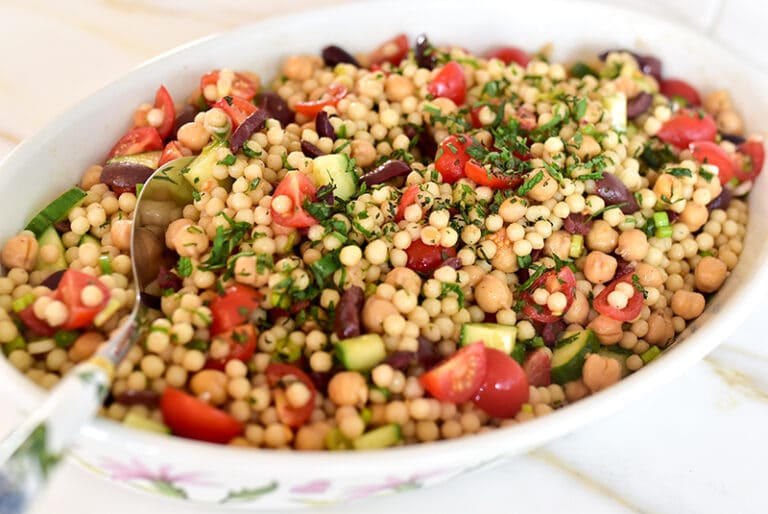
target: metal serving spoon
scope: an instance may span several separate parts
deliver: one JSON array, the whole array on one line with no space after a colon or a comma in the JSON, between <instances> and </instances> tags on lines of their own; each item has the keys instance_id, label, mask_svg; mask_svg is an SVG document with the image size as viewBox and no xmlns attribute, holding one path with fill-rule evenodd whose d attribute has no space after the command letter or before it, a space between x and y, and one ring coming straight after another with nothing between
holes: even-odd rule
<instances>
[{"instance_id":1,"label":"metal serving spoon","mask_svg":"<svg viewBox=\"0 0 768 514\"><path fill-rule=\"evenodd\" d=\"M130 250L135 290L135 303L128 318L90 359L74 367L50 392L44 401L0 443L0 514L14 514L23 512L47 480L50 472L76 437L81 427L96 415L110 388L116 367L140 337L144 321L150 308L159 308L159 289L155 282L163 259L165 229L173 221L182 217L182 208L193 201L193 189L182 173L193 157L176 159L155 171L147 180L138 195L131 234Z\"/></svg>"}]
</instances>

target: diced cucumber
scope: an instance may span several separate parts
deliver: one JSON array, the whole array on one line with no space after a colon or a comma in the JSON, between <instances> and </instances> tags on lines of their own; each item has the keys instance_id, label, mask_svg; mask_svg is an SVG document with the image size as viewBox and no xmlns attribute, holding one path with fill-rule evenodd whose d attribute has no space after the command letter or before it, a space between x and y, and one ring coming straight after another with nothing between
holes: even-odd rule
<instances>
[{"instance_id":1,"label":"diced cucumber","mask_svg":"<svg viewBox=\"0 0 768 514\"><path fill-rule=\"evenodd\" d=\"M551 375L553 382L561 384L578 379L581 375L584 362L587 354L595 351L599 348L599 343L593 331L589 329L573 332L566 332L553 351Z\"/></svg>"},{"instance_id":2,"label":"diced cucumber","mask_svg":"<svg viewBox=\"0 0 768 514\"><path fill-rule=\"evenodd\" d=\"M606 95L602 100L603 106L609 114L611 119L611 127L618 132L625 132L627 128L627 101L626 96L622 93L615 93L610 95Z\"/></svg>"},{"instance_id":3,"label":"diced cucumber","mask_svg":"<svg viewBox=\"0 0 768 514\"><path fill-rule=\"evenodd\" d=\"M95 317L93 322L95 326L99 327L105 323L112 315L116 313L121 306L121 302L115 298L110 298L106 305Z\"/></svg>"},{"instance_id":4,"label":"diced cucumber","mask_svg":"<svg viewBox=\"0 0 768 514\"><path fill-rule=\"evenodd\" d=\"M186 176L196 158L194 155L173 160L163 165L158 173L153 179L152 196L151 200L162 201L172 200L187 203L189 198L187 182L179 183L178 176ZM140 189L137 185L137 197L140 193ZM165 175L164 179L161 174Z\"/></svg>"},{"instance_id":5,"label":"diced cucumber","mask_svg":"<svg viewBox=\"0 0 768 514\"><path fill-rule=\"evenodd\" d=\"M376 428L363 434L352 441L354 449L359 450L376 449L389 447L394 445L402 440L401 428L398 424L393 423Z\"/></svg>"},{"instance_id":6,"label":"diced cucumber","mask_svg":"<svg viewBox=\"0 0 768 514\"><path fill-rule=\"evenodd\" d=\"M596 350L599 355L617 360L620 364L622 369L621 376L624 377L628 375L630 371L626 364L627 358L634 353L617 346L612 347L602 346Z\"/></svg>"},{"instance_id":7,"label":"diced cucumber","mask_svg":"<svg viewBox=\"0 0 768 514\"><path fill-rule=\"evenodd\" d=\"M507 354L511 354L514 349L516 340L517 330L515 326L490 323L464 323L461 330L459 343L463 346L482 341L486 347L497 349Z\"/></svg>"},{"instance_id":8,"label":"diced cucumber","mask_svg":"<svg viewBox=\"0 0 768 514\"><path fill-rule=\"evenodd\" d=\"M150 432L165 434L171 434L171 429L164 424L154 420L137 414L133 412L129 412L123 420L123 424L129 427Z\"/></svg>"},{"instance_id":9,"label":"diced cucumber","mask_svg":"<svg viewBox=\"0 0 768 514\"><path fill-rule=\"evenodd\" d=\"M116 163L129 163L142 165L153 169L157 169L162 152L160 151L150 151L135 154L118 156L107 161L107 164Z\"/></svg>"},{"instance_id":10,"label":"diced cucumber","mask_svg":"<svg viewBox=\"0 0 768 514\"><path fill-rule=\"evenodd\" d=\"M96 237L88 233L85 233L80 239L77 246L81 246L86 243L94 244L95 245L99 248L101 248L101 240L96 238Z\"/></svg>"},{"instance_id":11,"label":"diced cucumber","mask_svg":"<svg viewBox=\"0 0 768 514\"><path fill-rule=\"evenodd\" d=\"M384 359L386 355L386 349L382 338L377 334L367 334L361 336L345 339L336 343L335 347L337 356L346 369L354 371L368 371Z\"/></svg>"},{"instance_id":12,"label":"diced cucumber","mask_svg":"<svg viewBox=\"0 0 768 514\"><path fill-rule=\"evenodd\" d=\"M54 334L54 341L57 347L66 349L70 347L76 341L80 334L79 332L71 330L60 330Z\"/></svg>"},{"instance_id":13,"label":"diced cucumber","mask_svg":"<svg viewBox=\"0 0 768 514\"><path fill-rule=\"evenodd\" d=\"M25 309L31 305L35 302L36 298L34 294L30 292L23 295L13 300L11 304L12 310L17 313L18 313Z\"/></svg>"},{"instance_id":14,"label":"diced cucumber","mask_svg":"<svg viewBox=\"0 0 768 514\"><path fill-rule=\"evenodd\" d=\"M26 342L21 335L19 335L9 342L2 345L0 345L4 354L8 357L14 350L22 350L26 349Z\"/></svg>"},{"instance_id":15,"label":"diced cucumber","mask_svg":"<svg viewBox=\"0 0 768 514\"><path fill-rule=\"evenodd\" d=\"M357 176L352 168L350 170L350 161L346 154L339 153L337 154L329 154L317 157L313 161L313 177L316 185L321 186L333 184L334 188L334 196L344 200L350 199L356 191L357 187Z\"/></svg>"},{"instance_id":16,"label":"diced cucumber","mask_svg":"<svg viewBox=\"0 0 768 514\"><path fill-rule=\"evenodd\" d=\"M24 229L32 231L38 239L42 233L49 227L55 223L65 218L71 209L79 205L87 194L79 187L75 187L70 189L51 202L42 210L35 215Z\"/></svg>"},{"instance_id":17,"label":"diced cucumber","mask_svg":"<svg viewBox=\"0 0 768 514\"><path fill-rule=\"evenodd\" d=\"M35 265L35 270L41 271L55 271L67 269L67 263L65 259L65 249L61 239L55 228L50 224L37 239L40 247L48 245L56 247L58 251L58 258L53 262L47 262L42 259L41 252L38 252Z\"/></svg>"},{"instance_id":18,"label":"diced cucumber","mask_svg":"<svg viewBox=\"0 0 768 514\"><path fill-rule=\"evenodd\" d=\"M352 443L348 438L344 436L338 428L333 428L326 433L325 442L326 449L333 451L344 450L349 450L353 448Z\"/></svg>"},{"instance_id":19,"label":"diced cucumber","mask_svg":"<svg viewBox=\"0 0 768 514\"><path fill-rule=\"evenodd\" d=\"M220 181L213 176L213 168L219 162L218 149L228 146L226 140L215 140L206 146L198 156L188 165L188 169L183 175L192 186L198 191L210 191L218 185L223 185L227 180Z\"/></svg>"},{"instance_id":20,"label":"diced cucumber","mask_svg":"<svg viewBox=\"0 0 768 514\"><path fill-rule=\"evenodd\" d=\"M655 359L661 354L661 349L657 346L651 346L646 351L641 354L641 358L644 364L648 364Z\"/></svg>"}]
</instances>

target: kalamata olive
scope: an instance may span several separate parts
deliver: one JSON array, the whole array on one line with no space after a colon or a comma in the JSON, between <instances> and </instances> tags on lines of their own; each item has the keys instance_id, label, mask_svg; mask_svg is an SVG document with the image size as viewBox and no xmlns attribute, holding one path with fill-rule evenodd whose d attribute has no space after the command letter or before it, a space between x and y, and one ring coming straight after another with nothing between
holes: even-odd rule
<instances>
[{"instance_id":1,"label":"kalamata olive","mask_svg":"<svg viewBox=\"0 0 768 514\"><path fill-rule=\"evenodd\" d=\"M744 143L747 139L743 137L738 135L732 134L721 134L721 138L734 144L734 145L738 145Z\"/></svg>"},{"instance_id":2,"label":"kalamata olive","mask_svg":"<svg viewBox=\"0 0 768 514\"><path fill-rule=\"evenodd\" d=\"M338 46L334 45L324 47L321 54L326 66L333 67L339 64L351 64L357 67L360 67L358 61L350 54L345 50Z\"/></svg>"},{"instance_id":3,"label":"kalamata olive","mask_svg":"<svg viewBox=\"0 0 768 514\"><path fill-rule=\"evenodd\" d=\"M566 323L562 320L558 320L553 323L546 323L542 324L541 332L542 338L547 346L554 346L557 340L559 335L564 331L566 327Z\"/></svg>"},{"instance_id":4,"label":"kalamata olive","mask_svg":"<svg viewBox=\"0 0 768 514\"><path fill-rule=\"evenodd\" d=\"M610 173L604 173L603 178L595 182L595 193L603 199L607 205L616 205L623 204L619 209L625 214L631 214L639 210L639 206L633 194L619 178Z\"/></svg>"},{"instance_id":5,"label":"kalamata olive","mask_svg":"<svg viewBox=\"0 0 768 514\"><path fill-rule=\"evenodd\" d=\"M417 361L423 368L428 369L433 367L440 362L441 358L431 341L423 336L419 336L418 340Z\"/></svg>"},{"instance_id":6,"label":"kalamata olive","mask_svg":"<svg viewBox=\"0 0 768 514\"><path fill-rule=\"evenodd\" d=\"M462 262L460 258L456 257L452 257L447 259L441 264L441 268L443 266L447 266L452 268L456 270L460 269L462 266Z\"/></svg>"},{"instance_id":7,"label":"kalamata olive","mask_svg":"<svg viewBox=\"0 0 768 514\"><path fill-rule=\"evenodd\" d=\"M614 275L614 278L622 276L635 271L635 267L629 262L620 257L621 256L613 255L617 262L617 266L616 271Z\"/></svg>"},{"instance_id":8,"label":"kalamata olive","mask_svg":"<svg viewBox=\"0 0 768 514\"><path fill-rule=\"evenodd\" d=\"M174 125L171 133L177 138L177 132L180 127L185 124L194 121L194 119L199 112L199 110L194 106L186 103L179 113L178 112L174 121Z\"/></svg>"},{"instance_id":9,"label":"kalamata olive","mask_svg":"<svg viewBox=\"0 0 768 514\"><path fill-rule=\"evenodd\" d=\"M305 156L313 158L320 156L325 155L318 147L306 140L302 140L300 143L301 149Z\"/></svg>"},{"instance_id":10,"label":"kalamata olive","mask_svg":"<svg viewBox=\"0 0 768 514\"><path fill-rule=\"evenodd\" d=\"M249 116L239 125L232 135L230 143L233 153L237 153L243 145L250 137L255 132L262 129L264 127L267 117L267 111L260 109Z\"/></svg>"},{"instance_id":11,"label":"kalamata olive","mask_svg":"<svg viewBox=\"0 0 768 514\"><path fill-rule=\"evenodd\" d=\"M151 176L154 171L152 168L136 163L125 162L107 163L103 168L101 174L100 181L109 186L114 192L136 191L136 185L144 183Z\"/></svg>"},{"instance_id":12,"label":"kalamata olive","mask_svg":"<svg viewBox=\"0 0 768 514\"><path fill-rule=\"evenodd\" d=\"M319 137L327 137L332 140L336 140L336 134L333 125L330 123L328 113L322 110L316 115L315 121L316 131Z\"/></svg>"},{"instance_id":13,"label":"kalamata olive","mask_svg":"<svg viewBox=\"0 0 768 514\"><path fill-rule=\"evenodd\" d=\"M416 352L399 351L389 355L384 359L383 363L389 365L396 370L405 371L416 358Z\"/></svg>"},{"instance_id":14,"label":"kalamata olive","mask_svg":"<svg viewBox=\"0 0 768 514\"><path fill-rule=\"evenodd\" d=\"M363 290L357 286L351 286L342 293L339 303L337 307L334 325L334 331L340 339L344 339L357 336L361 334L360 317L365 297Z\"/></svg>"},{"instance_id":15,"label":"kalamata olive","mask_svg":"<svg viewBox=\"0 0 768 514\"><path fill-rule=\"evenodd\" d=\"M57 270L49 275L41 284L42 285L54 291L58 286L64 273L67 270Z\"/></svg>"},{"instance_id":16,"label":"kalamata olive","mask_svg":"<svg viewBox=\"0 0 768 514\"><path fill-rule=\"evenodd\" d=\"M714 199L710 202L706 206L709 211L716 209L720 209L724 210L728 208L733 197L733 194L731 190L727 188L723 188L721 193Z\"/></svg>"},{"instance_id":17,"label":"kalamata olive","mask_svg":"<svg viewBox=\"0 0 768 514\"><path fill-rule=\"evenodd\" d=\"M650 93L642 92L627 102L627 115L629 119L633 119L647 111L651 106L653 101L653 97Z\"/></svg>"},{"instance_id":18,"label":"kalamata olive","mask_svg":"<svg viewBox=\"0 0 768 514\"><path fill-rule=\"evenodd\" d=\"M570 234L576 234L586 236L589 232L591 228L591 221L584 214L576 212L568 215L563 221L563 229Z\"/></svg>"},{"instance_id":19,"label":"kalamata olive","mask_svg":"<svg viewBox=\"0 0 768 514\"><path fill-rule=\"evenodd\" d=\"M71 222L67 219L63 219L65 220L58 221L54 223L54 227L60 235L70 231L71 229Z\"/></svg>"},{"instance_id":20,"label":"kalamata olive","mask_svg":"<svg viewBox=\"0 0 768 514\"><path fill-rule=\"evenodd\" d=\"M329 382L334 373L332 372L324 372L312 371L308 373L308 374L313 384L317 390L323 394L326 394L328 385Z\"/></svg>"},{"instance_id":21,"label":"kalamata olive","mask_svg":"<svg viewBox=\"0 0 768 514\"><path fill-rule=\"evenodd\" d=\"M680 214L674 211L669 210L668 212L667 210L668 219L670 224L676 223L679 219L680 218Z\"/></svg>"},{"instance_id":22,"label":"kalamata olive","mask_svg":"<svg viewBox=\"0 0 768 514\"><path fill-rule=\"evenodd\" d=\"M638 66L643 73L653 76L657 81L661 81L662 71L662 64L660 60L654 56L650 55L642 55L626 49L609 49L599 54L599 58L604 61L609 53L614 52L625 52L630 54L634 57L638 64Z\"/></svg>"},{"instance_id":23,"label":"kalamata olive","mask_svg":"<svg viewBox=\"0 0 768 514\"><path fill-rule=\"evenodd\" d=\"M282 127L286 127L290 123L294 122L295 118L295 113L291 110L286 102L277 93L265 92L258 95L257 100L257 104L261 109L265 110L268 117L279 121Z\"/></svg>"},{"instance_id":24,"label":"kalamata olive","mask_svg":"<svg viewBox=\"0 0 768 514\"><path fill-rule=\"evenodd\" d=\"M161 266L158 273L157 282L158 286L163 290L171 289L175 292L181 289L183 285L183 280L177 274L165 267Z\"/></svg>"},{"instance_id":25,"label":"kalamata olive","mask_svg":"<svg viewBox=\"0 0 768 514\"><path fill-rule=\"evenodd\" d=\"M433 51L430 42L425 34L419 34L416 39L414 55L417 65L421 68L425 68L431 70L433 69L436 63L436 58Z\"/></svg>"},{"instance_id":26,"label":"kalamata olive","mask_svg":"<svg viewBox=\"0 0 768 514\"><path fill-rule=\"evenodd\" d=\"M149 390L127 390L114 397L115 402L128 406L143 405L149 407L156 407L159 403L160 396L157 392Z\"/></svg>"},{"instance_id":27,"label":"kalamata olive","mask_svg":"<svg viewBox=\"0 0 768 514\"><path fill-rule=\"evenodd\" d=\"M361 177L361 181L365 183L368 187L385 182L393 178L407 175L411 170L410 166L405 161L401 160L392 159L385 162L370 172Z\"/></svg>"},{"instance_id":28,"label":"kalamata olive","mask_svg":"<svg viewBox=\"0 0 768 514\"><path fill-rule=\"evenodd\" d=\"M412 124L406 124L403 128L404 134L412 141L416 141L415 145L420 151L422 156L432 158L436 155L437 149L437 144L432 135L428 131L423 129L419 130Z\"/></svg>"}]
</instances>

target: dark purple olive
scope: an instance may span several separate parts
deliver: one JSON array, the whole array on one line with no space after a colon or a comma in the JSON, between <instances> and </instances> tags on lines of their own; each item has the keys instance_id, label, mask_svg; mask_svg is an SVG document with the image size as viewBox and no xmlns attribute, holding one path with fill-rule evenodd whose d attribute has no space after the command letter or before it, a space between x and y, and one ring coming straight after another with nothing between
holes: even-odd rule
<instances>
[{"instance_id":1,"label":"dark purple olive","mask_svg":"<svg viewBox=\"0 0 768 514\"><path fill-rule=\"evenodd\" d=\"M733 194L731 190L727 188L723 188L721 193L706 206L709 211L716 209L720 209L724 210L728 208L733 197Z\"/></svg>"},{"instance_id":2,"label":"dark purple olive","mask_svg":"<svg viewBox=\"0 0 768 514\"><path fill-rule=\"evenodd\" d=\"M653 103L653 97L650 93L642 92L627 102L627 115L629 119L633 119L647 111Z\"/></svg>"},{"instance_id":3,"label":"dark purple olive","mask_svg":"<svg viewBox=\"0 0 768 514\"><path fill-rule=\"evenodd\" d=\"M114 397L115 402L128 406L142 405L148 407L155 407L159 405L160 394L150 390L127 390Z\"/></svg>"},{"instance_id":4,"label":"dark purple olive","mask_svg":"<svg viewBox=\"0 0 768 514\"><path fill-rule=\"evenodd\" d=\"M635 271L635 267L630 263L619 256L614 256L617 262L617 266L616 271L614 277L620 277L627 274Z\"/></svg>"},{"instance_id":5,"label":"dark purple olive","mask_svg":"<svg viewBox=\"0 0 768 514\"><path fill-rule=\"evenodd\" d=\"M233 153L237 153L243 145L250 137L254 133L262 129L265 125L267 117L267 112L261 109L248 116L237 128L233 133L230 142L231 148Z\"/></svg>"},{"instance_id":6,"label":"dark purple olive","mask_svg":"<svg viewBox=\"0 0 768 514\"><path fill-rule=\"evenodd\" d=\"M368 187L385 182L393 178L407 175L411 170L410 166L404 160L388 160L370 172L361 177L361 181L365 183Z\"/></svg>"},{"instance_id":7,"label":"dark purple olive","mask_svg":"<svg viewBox=\"0 0 768 514\"><path fill-rule=\"evenodd\" d=\"M734 144L735 145L739 145L745 142L747 139L743 137L738 135L732 134L721 134L721 138Z\"/></svg>"},{"instance_id":8,"label":"dark purple olive","mask_svg":"<svg viewBox=\"0 0 768 514\"><path fill-rule=\"evenodd\" d=\"M177 274L165 267L160 267L158 274L157 281L158 287L164 290L170 289L175 292L181 289L183 285L183 280Z\"/></svg>"},{"instance_id":9,"label":"dark purple olive","mask_svg":"<svg viewBox=\"0 0 768 514\"><path fill-rule=\"evenodd\" d=\"M566 323L562 320L558 320L552 323L544 323L541 330L541 334L542 338L547 346L554 346L557 341L559 335L564 331L566 327Z\"/></svg>"},{"instance_id":10,"label":"dark purple olive","mask_svg":"<svg viewBox=\"0 0 768 514\"><path fill-rule=\"evenodd\" d=\"M333 125L330 123L328 113L321 110L317 115L315 119L315 129L319 137L327 137L332 140L336 140L336 134Z\"/></svg>"},{"instance_id":11,"label":"dark purple olive","mask_svg":"<svg viewBox=\"0 0 768 514\"><path fill-rule=\"evenodd\" d=\"M591 220L589 220L587 216L581 213L576 212L568 215L563 221L563 229L570 234L576 234L586 236L589 232L591 228Z\"/></svg>"},{"instance_id":12,"label":"dark purple olive","mask_svg":"<svg viewBox=\"0 0 768 514\"><path fill-rule=\"evenodd\" d=\"M194 105L186 104L179 113L178 112L174 121L174 125L171 133L175 135L176 139L178 137L177 133L180 127L187 123L195 121L194 120L199 111Z\"/></svg>"},{"instance_id":13,"label":"dark purple olive","mask_svg":"<svg viewBox=\"0 0 768 514\"><path fill-rule=\"evenodd\" d=\"M360 67L359 63L354 57L345 50L338 46L334 45L324 47L321 54L325 64L330 67L334 67L338 64L351 64L357 67Z\"/></svg>"},{"instance_id":14,"label":"dark purple olive","mask_svg":"<svg viewBox=\"0 0 768 514\"><path fill-rule=\"evenodd\" d=\"M329 382L334 373L330 372L323 372L313 371L308 373L311 380L316 389L323 394L326 394Z\"/></svg>"},{"instance_id":15,"label":"dark purple olive","mask_svg":"<svg viewBox=\"0 0 768 514\"><path fill-rule=\"evenodd\" d=\"M669 210L671 211L667 211L668 219L670 224L676 223L679 219L680 218L680 214L674 211Z\"/></svg>"},{"instance_id":16,"label":"dark purple olive","mask_svg":"<svg viewBox=\"0 0 768 514\"><path fill-rule=\"evenodd\" d=\"M604 61L609 53L614 52L625 52L631 54L636 60L641 71L646 74L653 76L657 81L661 81L662 71L662 64L659 59L651 55L642 55L626 49L616 48L607 50L599 54L599 58Z\"/></svg>"},{"instance_id":17,"label":"dark purple olive","mask_svg":"<svg viewBox=\"0 0 768 514\"><path fill-rule=\"evenodd\" d=\"M151 176L154 171L152 168L136 163L124 162L108 163L103 167L100 178L101 182L107 185L115 192L131 191L136 192L136 184L143 184Z\"/></svg>"},{"instance_id":18,"label":"dark purple olive","mask_svg":"<svg viewBox=\"0 0 768 514\"><path fill-rule=\"evenodd\" d=\"M411 140L416 140L415 146L420 150L422 156L432 158L436 155L437 149L437 144L432 135L428 131L424 130L418 131L414 125L406 124L403 129L404 134Z\"/></svg>"},{"instance_id":19,"label":"dark purple olive","mask_svg":"<svg viewBox=\"0 0 768 514\"><path fill-rule=\"evenodd\" d=\"M384 363L389 365L396 370L405 371L410 365L417 358L417 354L414 352L402 351L398 351L386 357L383 362Z\"/></svg>"},{"instance_id":20,"label":"dark purple olive","mask_svg":"<svg viewBox=\"0 0 768 514\"><path fill-rule=\"evenodd\" d=\"M266 111L268 117L279 121L283 128L290 124L295 121L295 113L291 110L286 102L277 93L267 92L259 94L257 105L262 109Z\"/></svg>"},{"instance_id":21,"label":"dark purple olive","mask_svg":"<svg viewBox=\"0 0 768 514\"><path fill-rule=\"evenodd\" d=\"M623 204L619 209L625 214L631 214L639 210L639 206L634 196L618 177L610 173L604 173L603 178L599 180L595 181L595 193L603 199L607 205L616 205Z\"/></svg>"},{"instance_id":22,"label":"dark purple olive","mask_svg":"<svg viewBox=\"0 0 768 514\"><path fill-rule=\"evenodd\" d=\"M423 368L428 369L433 367L440 362L441 358L436 349L434 344L428 339L423 336L418 336L418 343L417 358L418 362Z\"/></svg>"},{"instance_id":23,"label":"dark purple olive","mask_svg":"<svg viewBox=\"0 0 768 514\"><path fill-rule=\"evenodd\" d=\"M64 273L67 270L57 270L50 274L41 284L42 285L54 291L58 286Z\"/></svg>"},{"instance_id":24,"label":"dark purple olive","mask_svg":"<svg viewBox=\"0 0 768 514\"><path fill-rule=\"evenodd\" d=\"M419 67L431 70L435 67L436 62L436 58L431 45L426 35L424 34L419 34L416 39L414 55L416 63Z\"/></svg>"},{"instance_id":25,"label":"dark purple olive","mask_svg":"<svg viewBox=\"0 0 768 514\"><path fill-rule=\"evenodd\" d=\"M71 229L71 224L69 220L67 219L63 219L65 220L58 221L54 223L54 228L61 234L63 234L70 231Z\"/></svg>"},{"instance_id":26,"label":"dark purple olive","mask_svg":"<svg viewBox=\"0 0 768 514\"><path fill-rule=\"evenodd\" d=\"M351 286L342 293L336 312L334 326L334 330L339 339L344 339L357 336L361 334L361 312L365 298L363 290L358 286Z\"/></svg>"},{"instance_id":27,"label":"dark purple olive","mask_svg":"<svg viewBox=\"0 0 768 514\"><path fill-rule=\"evenodd\" d=\"M301 149L305 156L313 158L324 155L326 154L316 146L308 141L302 140L300 143Z\"/></svg>"},{"instance_id":28,"label":"dark purple olive","mask_svg":"<svg viewBox=\"0 0 768 514\"><path fill-rule=\"evenodd\" d=\"M460 269L462 266L462 262L460 258L456 257L452 257L447 259L441 264L441 268L443 266L448 266L456 270Z\"/></svg>"}]
</instances>

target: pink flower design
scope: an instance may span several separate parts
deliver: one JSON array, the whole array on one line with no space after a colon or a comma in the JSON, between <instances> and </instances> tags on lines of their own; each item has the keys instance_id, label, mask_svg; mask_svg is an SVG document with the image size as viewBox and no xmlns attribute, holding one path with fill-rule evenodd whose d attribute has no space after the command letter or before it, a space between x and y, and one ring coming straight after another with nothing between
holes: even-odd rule
<instances>
[{"instance_id":1,"label":"pink flower design","mask_svg":"<svg viewBox=\"0 0 768 514\"><path fill-rule=\"evenodd\" d=\"M155 472L136 459L132 459L130 463L124 463L111 459L106 458L102 460L103 467L109 472L111 478L117 480L146 480L152 482L160 482L170 484L182 483L190 485L195 485L210 486L214 484L200 479L201 474L196 472L178 473L171 472L171 466L166 464L160 466Z\"/></svg>"},{"instance_id":2,"label":"pink flower design","mask_svg":"<svg viewBox=\"0 0 768 514\"><path fill-rule=\"evenodd\" d=\"M443 469L434 471L415 474L406 479L401 479L389 477L382 483L358 486L352 488L346 500L356 500L380 493L385 492L397 492L421 488L425 479L444 473Z\"/></svg>"},{"instance_id":3,"label":"pink flower design","mask_svg":"<svg viewBox=\"0 0 768 514\"><path fill-rule=\"evenodd\" d=\"M331 486L331 482L329 480L321 479L317 479L301 485L295 486L290 490L292 493L301 494L319 494L324 492Z\"/></svg>"}]
</instances>

